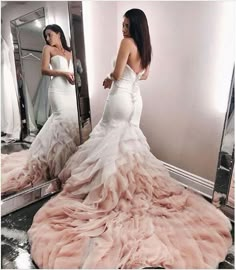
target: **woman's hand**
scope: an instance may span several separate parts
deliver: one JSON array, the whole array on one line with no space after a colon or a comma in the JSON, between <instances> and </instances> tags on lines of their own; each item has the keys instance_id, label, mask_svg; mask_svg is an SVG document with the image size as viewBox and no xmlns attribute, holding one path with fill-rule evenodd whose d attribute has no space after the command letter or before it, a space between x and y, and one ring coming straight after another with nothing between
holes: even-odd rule
<instances>
[{"instance_id":1,"label":"woman's hand","mask_svg":"<svg viewBox=\"0 0 236 270\"><path fill-rule=\"evenodd\" d=\"M66 72L65 71L64 76L68 81L70 84L74 85L75 83L74 73L70 72Z\"/></svg>"},{"instance_id":2,"label":"woman's hand","mask_svg":"<svg viewBox=\"0 0 236 270\"><path fill-rule=\"evenodd\" d=\"M113 80L109 79L110 78L105 78L103 82L104 89L109 88L110 89L112 85Z\"/></svg>"}]
</instances>

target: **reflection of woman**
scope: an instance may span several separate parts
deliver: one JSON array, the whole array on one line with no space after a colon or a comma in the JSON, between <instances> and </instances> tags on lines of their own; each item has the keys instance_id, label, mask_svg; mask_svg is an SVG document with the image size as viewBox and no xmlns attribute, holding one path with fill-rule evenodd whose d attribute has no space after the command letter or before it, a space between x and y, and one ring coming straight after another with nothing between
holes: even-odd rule
<instances>
[{"instance_id":1,"label":"reflection of woman","mask_svg":"<svg viewBox=\"0 0 236 270\"><path fill-rule=\"evenodd\" d=\"M26 187L31 186L48 179L52 179L58 175L68 158L75 151L76 147L79 143L79 137L77 113L77 108L74 82L73 67L71 59L71 52L69 48L66 44L65 36L61 28L57 25L48 25L43 31L46 42L51 45L46 45L43 50L42 67L42 74L54 77L50 82L49 90L49 100L51 107L52 113L32 144L29 150L2 156L2 192L6 193L18 191ZM51 63L52 69L48 68Z\"/></svg>"},{"instance_id":2,"label":"reflection of woman","mask_svg":"<svg viewBox=\"0 0 236 270\"><path fill-rule=\"evenodd\" d=\"M145 14L141 10L133 9L125 13L123 28L124 38L121 43L114 70L104 81L104 88L111 88L105 107L102 119L92 132L90 137L69 160L59 176L65 184L62 192L43 206L36 214L32 226L28 232L31 244L31 253L34 260L40 268L111 268L140 268L150 266L154 267L159 266L170 268L215 268L219 262L223 260L231 243L230 228L230 223L226 217L211 204L201 197L179 186L170 176L162 164L150 153L148 144L139 127L142 104L138 80L148 78L149 66L151 59L151 49L148 26Z\"/></svg>"},{"instance_id":3,"label":"reflection of woman","mask_svg":"<svg viewBox=\"0 0 236 270\"><path fill-rule=\"evenodd\" d=\"M49 25L44 29L43 33L45 40L48 45L45 46L43 50L42 67L42 72L44 75L53 76L51 84L49 88L49 98L53 113L54 112L64 112L66 115L70 112L74 113L76 99L75 96L74 77L72 61L72 56L71 49L67 46L66 41L64 34L62 30L59 26L54 24L55 25ZM53 69L48 68L51 63Z\"/></svg>"}]
</instances>

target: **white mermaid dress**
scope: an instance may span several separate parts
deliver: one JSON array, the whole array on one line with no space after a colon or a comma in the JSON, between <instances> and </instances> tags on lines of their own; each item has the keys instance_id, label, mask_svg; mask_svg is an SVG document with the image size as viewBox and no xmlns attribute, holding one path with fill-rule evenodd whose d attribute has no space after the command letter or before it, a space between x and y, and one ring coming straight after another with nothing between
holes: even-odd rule
<instances>
[{"instance_id":1,"label":"white mermaid dress","mask_svg":"<svg viewBox=\"0 0 236 270\"><path fill-rule=\"evenodd\" d=\"M31 256L39 268L55 269L102 268L136 268L161 266L167 268L215 268L219 262L223 261L232 242L230 232L231 226L229 221L223 214L203 198L184 188L171 178L161 162L154 157L151 153L145 137L139 127L142 104L138 83L141 73L137 74L127 65L121 79L115 82L108 96L102 118L91 134L89 138L68 161L59 176L64 185L62 192L47 202L36 214L28 234L31 245Z\"/></svg>"},{"instance_id":2,"label":"white mermaid dress","mask_svg":"<svg viewBox=\"0 0 236 270\"><path fill-rule=\"evenodd\" d=\"M52 114L48 119L34 140L29 150L25 150L20 152L16 152L8 155L1 155L2 163L2 181L1 192L5 194L7 193L19 191L25 188L37 185L39 183L57 177L60 172L69 158L76 150L80 142L75 86L70 84L65 78L57 76L53 78L50 83L49 90L49 103L51 104ZM68 62L63 56L55 56L51 58L51 64L53 69L68 71L73 72L73 66L72 61Z\"/></svg>"}]
</instances>

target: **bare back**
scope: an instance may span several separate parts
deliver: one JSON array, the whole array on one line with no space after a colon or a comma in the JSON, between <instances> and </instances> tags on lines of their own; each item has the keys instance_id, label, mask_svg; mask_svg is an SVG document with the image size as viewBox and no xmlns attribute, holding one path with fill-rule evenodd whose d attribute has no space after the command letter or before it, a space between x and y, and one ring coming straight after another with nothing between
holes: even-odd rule
<instances>
[{"instance_id":1,"label":"bare back","mask_svg":"<svg viewBox=\"0 0 236 270\"><path fill-rule=\"evenodd\" d=\"M130 53L128 58L127 63L133 70L137 74L144 70L141 64L141 58L139 53L138 50L137 46L132 38L129 38L131 42L130 43Z\"/></svg>"}]
</instances>

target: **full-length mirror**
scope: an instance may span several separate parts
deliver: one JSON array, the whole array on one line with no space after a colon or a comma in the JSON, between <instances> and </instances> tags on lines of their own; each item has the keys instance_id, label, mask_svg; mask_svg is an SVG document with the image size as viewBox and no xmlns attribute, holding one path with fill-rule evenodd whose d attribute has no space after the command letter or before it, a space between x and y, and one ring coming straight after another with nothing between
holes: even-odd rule
<instances>
[{"instance_id":1,"label":"full-length mirror","mask_svg":"<svg viewBox=\"0 0 236 270\"><path fill-rule=\"evenodd\" d=\"M68 1L70 20L71 34L72 46L74 53L74 57L75 77L77 93L80 122L81 133L83 142L88 139L88 136L92 128L91 124L90 107L89 95L87 73L86 61L85 46L84 31L83 18L83 14L82 1Z\"/></svg>"},{"instance_id":2,"label":"full-length mirror","mask_svg":"<svg viewBox=\"0 0 236 270\"><path fill-rule=\"evenodd\" d=\"M2 55L5 55L8 62L4 59L4 82L2 92L2 111L4 111L2 129L2 144L1 148L2 158L2 178L1 191L3 201L1 214L5 214L28 203L59 190L61 185L57 178L64 165L82 141L81 136L81 130L86 127L87 137L90 131L90 115L84 42L83 37L83 23L80 19L80 34L82 38L75 44L71 37L68 2L54 2L46 1L44 2L25 2L21 5L17 2L8 2L4 7L4 15L2 19ZM10 117L6 101L10 104L13 111L18 117L14 124L19 135L14 138L5 127ZM13 77L11 100L8 94L9 73ZM16 9L21 11L17 14ZM75 46L80 48L75 50Z\"/></svg>"},{"instance_id":3,"label":"full-length mirror","mask_svg":"<svg viewBox=\"0 0 236 270\"><path fill-rule=\"evenodd\" d=\"M47 101L47 92L50 79L49 76L47 79L48 83L44 85L44 87L41 86L41 66L42 50L45 43L42 35L42 31L45 26L45 14L44 7L28 14L15 19L11 21L11 32L13 40L14 50L14 55L16 68L17 84L18 86L22 126L21 136L22 140L31 142L46 121L49 115L49 107ZM39 104L43 99L45 100L43 104Z\"/></svg>"}]
</instances>

